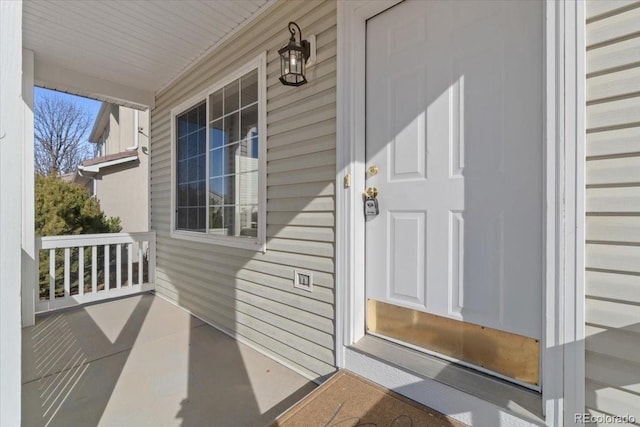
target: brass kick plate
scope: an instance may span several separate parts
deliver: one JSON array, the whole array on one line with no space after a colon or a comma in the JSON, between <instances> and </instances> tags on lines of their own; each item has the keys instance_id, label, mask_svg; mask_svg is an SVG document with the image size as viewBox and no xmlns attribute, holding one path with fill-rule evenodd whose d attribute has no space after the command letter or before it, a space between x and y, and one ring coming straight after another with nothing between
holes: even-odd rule
<instances>
[{"instance_id":1,"label":"brass kick plate","mask_svg":"<svg viewBox=\"0 0 640 427\"><path fill-rule=\"evenodd\" d=\"M539 385L539 342L535 339L473 324L369 299L367 310L367 328L372 332L451 357L529 384Z\"/></svg>"}]
</instances>

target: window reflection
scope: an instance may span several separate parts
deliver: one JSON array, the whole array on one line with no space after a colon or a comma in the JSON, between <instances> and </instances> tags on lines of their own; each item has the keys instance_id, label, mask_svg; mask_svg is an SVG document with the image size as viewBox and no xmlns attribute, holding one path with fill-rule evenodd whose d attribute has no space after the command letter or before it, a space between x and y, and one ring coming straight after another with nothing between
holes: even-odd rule
<instances>
[{"instance_id":1,"label":"window reflection","mask_svg":"<svg viewBox=\"0 0 640 427\"><path fill-rule=\"evenodd\" d=\"M206 197L204 196L206 185L206 103L203 102L176 118L177 124L177 133L176 152L178 161L176 167L176 229L204 231L206 228Z\"/></svg>"},{"instance_id":2,"label":"window reflection","mask_svg":"<svg viewBox=\"0 0 640 427\"><path fill-rule=\"evenodd\" d=\"M258 216L258 103L258 71L254 70L211 95L209 99L211 115L210 129L209 202L209 232L213 234L233 236L256 237Z\"/></svg>"},{"instance_id":3,"label":"window reflection","mask_svg":"<svg viewBox=\"0 0 640 427\"><path fill-rule=\"evenodd\" d=\"M208 95L205 101L176 117L176 229L195 231L207 231L212 234L240 237L256 237L258 225L258 170L259 146L258 69L246 74Z\"/></svg>"}]
</instances>

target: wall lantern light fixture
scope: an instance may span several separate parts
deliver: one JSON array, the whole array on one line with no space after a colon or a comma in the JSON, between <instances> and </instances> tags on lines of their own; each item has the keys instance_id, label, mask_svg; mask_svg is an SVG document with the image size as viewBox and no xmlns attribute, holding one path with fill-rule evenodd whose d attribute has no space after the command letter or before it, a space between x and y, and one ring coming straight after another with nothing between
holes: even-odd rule
<instances>
[{"instance_id":1,"label":"wall lantern light fixture","mask_svg":"<svg viewBox=\"0 0 640 427\"><path fill-rule=\"evenodd\" d=\"M300 28L294 21L288 23L288 28L291 35L289 43L278 51L281 61L281 75L280 80L283 85L296 86L300 86L307 83L306 72L306 68L315 62L315 36L311 35L310 40L303 40ZM298 42L296 39L296 31L298 36Z\"/></svg>"}]
</instances>

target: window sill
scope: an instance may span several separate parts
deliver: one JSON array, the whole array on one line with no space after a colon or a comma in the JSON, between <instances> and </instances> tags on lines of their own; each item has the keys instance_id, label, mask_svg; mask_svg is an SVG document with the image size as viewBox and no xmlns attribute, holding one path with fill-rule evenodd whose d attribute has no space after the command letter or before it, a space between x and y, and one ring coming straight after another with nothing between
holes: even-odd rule
<instances>
[{"instance_id":1,"label":"window sill","mask_svg":"<svg viewBox=\"0 0 640 427\"><path fill-rule=\"evenodd\" d=\"M434 356L401 346L380 338L369 335L365 336L353 345L349 349L374 358L403 370L411 372L419 376L431 379L495 405L518 416L536 423L544 423L544 418L542 414L542 399L541 394L456 364Z\"/></svg>"},{"instance_id":2,"label":"window sill","mask_svg":"<svg viewBox=\"0 0 640 427\"><path fill-rule=\"evenodd\" d=\"M170 236L173 238L208 244L230 247L255 251L265 253L266 251L266 244L256 239L237 237L220 236L197 232L192 232L180 230L172 230Z\"/></svg>"}]
</instances>

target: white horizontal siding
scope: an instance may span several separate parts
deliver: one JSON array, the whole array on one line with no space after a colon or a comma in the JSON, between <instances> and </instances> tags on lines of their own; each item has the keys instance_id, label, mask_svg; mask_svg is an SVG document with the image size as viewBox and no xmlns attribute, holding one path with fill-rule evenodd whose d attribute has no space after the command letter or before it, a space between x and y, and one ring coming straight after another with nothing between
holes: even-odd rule
<instances>
[{"instance_id":1,"label":"white horizontal siding","mask_svg":"<svg viewBox=\"0 0 640 427\"><path fill-rule=\"evenodd\" d=\"M631 415L640 423L640 72L640 1L587 1L587 66L586 211L586 325L586 406L593 415Z\"/></svg>"},{"instance_id":2,"label":"white horizontal siding","mask_svg":"<svg viewBox=\"0 0 640 427\"><path fill-rule=\"evenodd\" d=\"M586 293L592 297L599 298L614 298L620 301L625 301L632 304L640 304L640 292L638 292L640 285L640 276L619 274L607 272L593 271L586 272Z\"/></svg>"},{"instance_id":3,"label":"white horizontal siding","mask_svg":"<svg viewBox=\"0 0 640 427\"><path fill-rule=\"evenodd\" d=\"M638 376L638 365L631 362L626 362L619 359L615 359L595 353L589 353L585 362L592 373L592 380L600 383L613 385L627 391L635 393L640 393L640 384L629 384L629 378L633 378Z\"/></svg>"},{"instance_id":4,"label":"white horizontal siding","mask_svg":"<svg viewBox=\"0 0 640 427\"><path fill-rule=\"evenodd\" d=\"M274 225L268 225L267 230L267 235L271 237L282 238L308 240L308 239L316 241L329 242L335 242L335 233L331 228L323 227L293 227L295 226L287 227L287 226L279 228Z\"/></svg>"},{"instance_id":5,"label":"white horizontal siding","mask_svg":"<svg viewBox=\"0 0 640 427\"><path fill-rule=\"evenodd\" d=\"M629 69L593 77L589 79L587 89L589 95L588 102L592 102L612 98L628 96L631 90L634 93L640 92L640 68Z\"/></svg>"},{"instance_id":6,"label":"white horizontal siding","mask_svg":"<svg viewBox=\"0 0 640 427\"><path fill-rule=\"evenodd\" d=\"M295 197L311 197L315 195L318 196L330 196L334 193L335 186L334 182L312 182L301 184L293 183L276 186L271 186L269 189L269 198L271 199Z\"/></svg>"},{"instance_id":7,"label":"white horizontal siding","mask_svg":"<svg viewBox=\"0 0 640 427\"><path fill-rule=\"evenodd\" d=\"M587 120L591 129L628 126L634 124L640 124L640 103L637 102L640 97L635 96L630 98L610 101L605 103L599 103L587 106ZM635 87L629 90L638 90Z\"/></svg>"},{"instance_id":8,"label":"white horizontal siding","mask_svg":"<svg viewBox=\"0 0 640 427\"><path fill-rule=\"evenodd\" d=\"M640 350L640 341L634 338L638 335L623 330L613 329L587 325L586 330L586 351L610 357L638 364L637 355Z\"/></svg>"},{"instance_id":9,"label":"white horizontal siding","mask_svg":"<svg viewBox=\"0 0 640 427\"><path fill-rule=\"evenodd\" d=\"M627 332L640 333L640 307L634 304L626 304L623 302L613 301L609 301L592 298L586 301L586 311L589 324L610 329L614 328L619 330L623 330Z\"/></svg>"},{"instance_id":10,"label":"white horizontal siding","mask_svg":"<svg viewBox=\"0 0 640 427\"><path fill-rule=\"evenodd\" d=\"M595 244L588 244L586 252L586 262L588 268L612 271L617 271L635 273L640 273L640 246L630 245L617 245Z\"/></svg>"},{"instance_id":11,"label":"white horizontal siding","mask_svg":"<svg viewBox=\"0 0 640 427\"><path fill-rule=\"evenodd\" d=\"M268 212L267 217L267 224L280 225L312 226L331 227L335 222L333 213L324 212L326 213L274 213Z\"/></svg>"},{"instance_id":12,"label":"white horizontal siding","mask_svg":"<svg viewBox=\"0 0 640 427\"><path fill-rule=\"evenodd\" d=\"M638 0L587 0L586 5L586 12L587 20L590 21L600 18L608 14L614 13L621 10L634 5Z\"/></svg>"},{"instance_id":13,"label":"white horizontal siding","mask_svg":"<svg viewBox=\"0 0 640 427\"><path fill-rule=\"evenodd\" d=\"M313 1L297 2L281 1L227 42L202 63L158 96L152 115L151 209L153 226L157 231L157 291L222 329L242 337L276 358L314 377L324 376L335 369L334 327L335 309L334 257L335 249L335 165L336 3L332 1ZM170 109L211 85L264 50L267 57L267 253L261 253L170 238L171 143L170 138ZM308 71L309 84L298 88L285 87L278 82L279 64L277 52L289 39L286 23L294 19L301 27L304 35L315 34L317 38L317 64ZM313 293L293 288L293 269L310 270L314 276Z\"/></svg>"},{"instance_id":14,"label":"white horizontal siding","mask_svg":"<svg viewBox=\"0 0 640 427\"><path fill-rule=\"evenodd\" d=\"M306 127L303 135L296 131L283 133L282 134L270 136L269 147L272 148L287 146L287 148L293 148L292 144L302 143L313 140L314 138L332 136L330 135L335 135L336 128L334 119L329 119L322 122L317 122Z\"/></svg>"},{"instance_id":15,"label":"white horizontal siding","mask_svg":"<svg viewBox=\"0 0 640 427\"><path fill-rule=\"evenodd\" d=\"M593 48L593 46L605 43L611 43L636 36L640 33L640 8L636 8L628 11L629 12L614 15L608 18L591 22L586 37L587 48Z\"/></svg>"},{"instance_id":16,"label":"white horizontal siding","mask_svg":"<svg viewBox=\"0 0 640 427\"><path fill-rule=\"evenodd\" d=\"M595 406L600 409L602 413L613 415L624 414L620 416L626 416L636 420L640 420L640 407L636 406L633 400L629 398L633 393L613 387L608 387L606 383L602 384L591 380L586 380L586 404L590 407ZM612 424L603 424L606 425L614 425Z\"/></svg>"},{"instance_id":17,"label":"white horizontal siding","mask_svg":"<svg viewBox=\"0 0 640 427\"><path fill-rule=\"evenodd\" d=\"M586 171L587 181L587 185L619 185L628 184L626 185L640 184L640 156L631 156L629 157L592 160L588 162Z\"/></svg>"},{"instance_id":18,"label":"white horizontal siding","mask_svg":"<svg viewBox=\"0 0 640 427\"><path fill-rule=\"evenodd\" d=\"M293 168L304 169L327 166L335 166L336 153L334 149L323 151L317 151L298 155L295 159L287 158L270 160L268 166L268 173L286 172L290 172ZM295 164L291 165L293 161Z\"/></svg>"},{"instance_id":19,"label":"white horizontal siding","mask_svg":"<svg viewBox=\"0 0 640 427\"><path fill-rule=\"evenodd\" d=\"M630 216L591 216L586 219L587 229L586 237L588 241L592 241L616 243L623 243L640 241L640 227L637 218Z\"/></svg>"},{"instance_id":20,"label":"white horizontal siding","mask_svg":"<svg viewBox=\"0 0 640 427\"><path fill-rule=\"evenodd\" d=\"M627 155L630 153L640 153L640 126L628 128L597 132L588 133L586 138L587 142L586 153L588 157L603 156L616 156Z\"/></svg>"},{"instance_id":21,"label":"white horizontal siding","mask_svg":"<svg viewBox=\"0 0 640 427\"><path fill-rule=\"evenodd\" d=\"M270 158L272 162L282 159L288 159L306 154L315 153L319 151L327 151L332 150L335 145L335 140L330 133L329 135L298 142L294 144L275 146L270 149Z\"/></svg>"},{"instance_id":22,"label":"white horizontal siding","mask_svg":"<svg viewBox=\"0 0 640 427\"><path fill-rule=\"evenodd\" d=\"M586 195L586 205L587 213L601 213L626 214L635 214L640 213L640 200L638 187L632 187L591 188L587 188Z\"/></svg>"},{"instance_id":23,"label":"white horizontal siding","mask_svg":"<svg viewBox=\"0 0 640 427\"><path fill-rule=\"evenodd\" d=\"M610 72L633 67L638 62L640 62L640 50L635 39L629 39L621 42L603 46L595 49L588 50L586 54L586 69L588 76L600 73Z\"/></svg>"}]
</instances>

